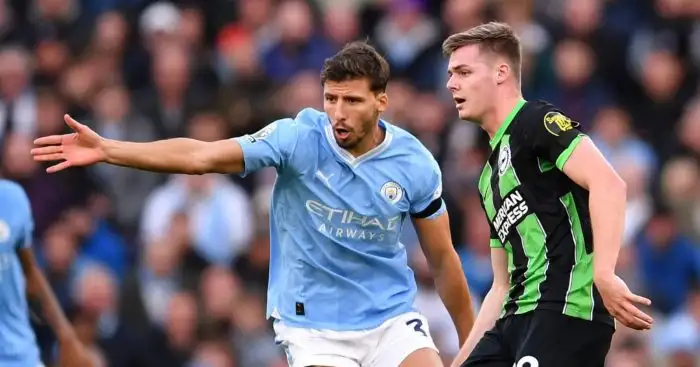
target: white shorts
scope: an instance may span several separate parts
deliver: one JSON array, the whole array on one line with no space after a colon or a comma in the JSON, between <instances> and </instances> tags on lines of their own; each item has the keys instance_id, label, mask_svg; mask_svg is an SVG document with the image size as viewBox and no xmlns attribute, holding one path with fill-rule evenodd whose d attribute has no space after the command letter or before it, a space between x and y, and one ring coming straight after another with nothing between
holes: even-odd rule
<instances>
[{"instance_id":1,"label":"white shorts","mask_svg":"<svg viewBox=\"0 0 700 367\"><path fill-rule=\"evenodd\" d=\"M429 348L438 351L430 334L427 321L423 316L415 312L410 312L388 320L375 329L358 331L338 331L300 328L287 326L280 320L274 321L274 328L276 335L276 342L282 346L287 356L289 367L325 366L336 367L398 367L403 360L415 351L424 348Z\"/></svg>"}]
</instances>

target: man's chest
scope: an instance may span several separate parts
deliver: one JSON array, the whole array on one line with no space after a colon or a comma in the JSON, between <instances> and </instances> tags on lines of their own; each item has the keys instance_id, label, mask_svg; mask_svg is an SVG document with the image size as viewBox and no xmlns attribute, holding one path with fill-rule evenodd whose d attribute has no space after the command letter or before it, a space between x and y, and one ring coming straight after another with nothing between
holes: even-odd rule
<instances>
[{"instance_id":1,"label":"man's chest","mask_svg":"<svg viewBox=\"0 0 700 367\"><path fill-rule=\"evenodd\" d=\"M486 163L479 179L479 191L483 207L494 232L498 235L498 239L504 242L512 231L533 209L533 204L530 187L533 181L533 175L537 175L536 159L532 152L521 147L506 136L494 149Z\"/></svg>"},{"instance_id":2,"label":"man's chest","mask_svg":"<svg viewBox=\"0 0 700 367\"><path fill-rule=\"evenodd\" d=\"M365 216L380 217L393 217L407 212L410 206L410 184L408 175L400 170L389 168L387 164L380 164L370 161L355 165L340 162L332 157L327 157L310 164L302 172L299 178L309 198L317 200L325 205Z\"/></svg>"}]
</instances>

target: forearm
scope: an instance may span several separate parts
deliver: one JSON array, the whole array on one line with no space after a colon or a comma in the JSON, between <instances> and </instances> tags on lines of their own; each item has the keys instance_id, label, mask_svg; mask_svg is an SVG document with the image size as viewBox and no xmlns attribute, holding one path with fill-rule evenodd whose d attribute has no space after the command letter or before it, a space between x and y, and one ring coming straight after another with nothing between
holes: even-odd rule
<instances>
[{"instance_id":1,"label":"forearm","mask_svg":"<svg viewBox=\"0 0 700 367\"><path fill-rule=\"evenodd\" d=\"M27 273L27 292L32 301L40 307L36 312L39 317L47 322L54 332L59 341L63 341L75 337L73 329L62 310L49 285L42 273L38 268L34 268Z\"/></svg>"},{"instance_id":2,"label":"forearm","mask_svg":"<svg viewBox=\"0 0 700 367\"><path fill-rule=\"evenodd\" d=\"M144 143L127 142L105 139L103 143L103 149L107 163L150 171L169 173L200 174L206 173L207 167L198 157L197 153L201 151L206 142L185 138L170 139Z\"/></svg>"},{"instance_id":3,"label":"forearm","mask_svg":"<svg viewBox=\"0 0 700 367\"><path fill-rule=\"evenodd\" d=\"M439 265L433 267L434 279L437 290L455 325L459 338L460 345L465 341L473 326L475 317L472 300L462 268L457 254L453 252L451 256L445 256Z\"/></svg>"},{"instance_id":4,"label":"forearm","mask_svg":"<svg viewBox=\"0 0 700 367\"><path fill-rule=\"evenodd\" d=\"M601 182L590 187L589 194L589 206L593 236L594 255L593 264L596 276L608 276L614 274L622 240L625 220L626 202L626 188L624 182L620 181L613 182Z\"/></svg>"},{"instance_id":5,"label":"forearm","mask_svg":"<svg viewBox=\"0 0 700 367\"><path fill-rule=\"evenodd\" d=\"M483 302L473 327L466 341L462 346L452 366L457 367L466 360L478 342L483 336L485 332L493 328L502 310L504 300L508 290L506 286L499 287L494 285L488 293Z\"/></svg>"}]
</instances>

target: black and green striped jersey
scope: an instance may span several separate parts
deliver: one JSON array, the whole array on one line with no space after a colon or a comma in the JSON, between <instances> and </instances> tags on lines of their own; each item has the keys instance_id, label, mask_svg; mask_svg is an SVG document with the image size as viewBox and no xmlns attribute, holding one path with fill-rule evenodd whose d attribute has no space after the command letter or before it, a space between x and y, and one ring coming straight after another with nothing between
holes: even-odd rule
<instances>
[{"instance_id":1,"label":"black and green striped jersey","mask_svg":"<svg viewBox=\"0 0 700 367\"><path fill-rule=\"evenodd\" d=\"M501 317L529 312L538 309L554 310L569 316L587 320L601 321L613 324L613 320L607 311L593 282L593 253L592 234L588 203L588 192L569 179L561 170L567 160L584 135L577 129L578 125L553 106L545 102L527 102L522 100L511 112L490 142L492 152L480 177L479 188L483 206L491 228L491 247L503 247L507 253L509 262L510 288Z\"/></svg>"}]
</instances>

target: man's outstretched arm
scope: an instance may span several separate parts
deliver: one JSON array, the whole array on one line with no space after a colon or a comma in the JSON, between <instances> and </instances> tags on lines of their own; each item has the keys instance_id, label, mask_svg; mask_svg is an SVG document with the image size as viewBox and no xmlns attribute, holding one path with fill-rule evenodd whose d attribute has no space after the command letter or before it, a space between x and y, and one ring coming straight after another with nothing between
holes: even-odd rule
<instances>
[{"instance_id":1,"label":"man's outstretched arm","mask_svg":"<svg viewBox=\"0 0 700 367\"><path fill-rule=\"evenodd\" d=\"M40 146L31 151L36 161L62 161L48 168L47 172L56 172L74 166L84 166L102 162L156 172L193 174L216 173L241 173L244 169L243 152L239 143L234 140L227 140L208 142L185 138L179 138L142 143L120 141L103 138L87 126L65 114L64 119L67 125L73 130L73 134L47 136L35 139L35 145Z\"/></svg>"},{"instance_id":2,"label":"man's outstretched arm","mask_svg":"<svg viewBox=\"0 0 700 367\"><path fill-rule=\"evenodd\" d=\"M241 173L244 169L243 154L240 144L232 139L209 142L186 138L175 138L144 143L130 142L102 139L100 147L105 156L105 162L115 165L135 168L144 170L169 173L199 174L212 173Z\"/></svg>"},{"instance_id":3,"label":"man's outstretched arm","mask_svg":"<svg viewBox=\"0 0 700 367\"><path fill-rule=\"evenodd\" d=\"M65 122L74 132L70 134L41 137L35 140L36 148L32 149L31 153L36 161L61 161L46 170L51 173L75 166L86 166L101 162L155 172L193 174L218 173L245 173L269 166L281 167L296 146L297 136L296 122L291 119L279 120L270 124L255 134L231 139L209 142L186 138L177 138L144 143L129 142L105 139L87 126L65 115Z\"/></svg>"}]
</instances>

